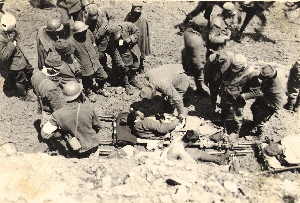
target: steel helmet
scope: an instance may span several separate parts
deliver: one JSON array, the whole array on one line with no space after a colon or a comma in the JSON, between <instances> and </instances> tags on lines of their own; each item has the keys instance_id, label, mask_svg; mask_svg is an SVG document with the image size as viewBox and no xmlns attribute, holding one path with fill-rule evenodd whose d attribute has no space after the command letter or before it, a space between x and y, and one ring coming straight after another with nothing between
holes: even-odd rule
<instances>
[{"instance_id":1,"label":"steel helmet","mask_svg":"<svg viewBox=\"0 0 300 203\"><path fill-rule=\"evenodd\" d=\"M63 25L59 19L50 19L52 20L48 20L47 23L47 30L50 31L59 31L63 29Z\"/></svg>"},{"instance_id":2,"label":"steel helmet","mask_svg":"<svg viewBox=\"0 0 300 203\"><path fill-rule=\"evenodd\" d=\"M77 33L85 31L87 29L88 29L89 26L84 23L85 22L79 21L75 21L73 27L74 34L75 33Z\"/></svg>"},{"instance_id":3,"label":"steel helmet","mask_svg":"<svg viewBox=\"0 0 300 203\"><path fill-rule=\"evenodd\" d=\"M74 81L70 81L68 82L63 86L63 90L62 91L65 97L66 101L72 101L76 99L81 93L83 88L82 84Z\"/></svg>"},{"instance_id":4,"label":"steel helmet","mask_svg":"<svg viewBox=\"0 0 300 203\"><path fill-rule=\"evenodd\" d=\"M11 14L7 13L3 15L1 19L1 26L3 30L8 32L13 30L16 26L16 18Z\"/></svg>"}]
</instances>

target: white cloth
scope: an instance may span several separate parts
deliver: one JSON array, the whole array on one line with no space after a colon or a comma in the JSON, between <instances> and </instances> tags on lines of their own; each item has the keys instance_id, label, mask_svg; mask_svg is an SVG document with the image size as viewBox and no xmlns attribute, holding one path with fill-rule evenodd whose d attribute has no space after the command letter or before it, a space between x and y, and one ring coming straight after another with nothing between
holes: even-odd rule
<instances>
[{"instance_id":1,"label":"white cloth","mask_svg":"<svg viewBox=\"0 0 300 203\"><path fill-rule=\"evenodd\" d=\"M300 164L300 149L299 151L300 143L300 136L296 136L292 135L294 136L288 136L282 139L281 142L283 148L283 152L285 156L285 158L284 158L288 163L293 164Z\"/></svg>"}]
</instances>

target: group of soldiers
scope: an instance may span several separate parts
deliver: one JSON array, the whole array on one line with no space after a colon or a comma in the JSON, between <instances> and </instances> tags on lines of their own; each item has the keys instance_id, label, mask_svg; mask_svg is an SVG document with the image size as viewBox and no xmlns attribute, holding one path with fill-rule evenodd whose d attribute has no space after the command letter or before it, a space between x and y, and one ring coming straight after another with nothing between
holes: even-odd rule
<instances>
[{"instance_id":1,"label":"group of soldiers","mask_svg":"<svg viewBox=\"0 0 300 203\"><path fill-rule=\"evenodd\" d=\"M2 15L0 31L1 67L8 69L8 75L17 91L17 96L26 101L37 101L43 116L41 123L41 137L53 142L62 141L67 149L67 142L63 142L66 138L74 151L78 152L77 157L85 157L96 151L101 139L97 134L100 129L99 119L89 103L96 101L95 94L106 96L105 86L109 83L115 85L123 85L128 96L133 94L132 85L140 89L140 96L144 99L152 99L156 91L163 94L175 109L178 120L164 125L164 134L186 120L187 113L183 103L183 97L190 85L190 75L194 78L196 86L196 93L205 97L210 96L213 111L221 114L221 120L225 121L232 108L237 127L235 133L239 135L243 121L243 111L247 100L256 98L251 107L253 118L252 129L257 136L263 134L263 127L273 114L284 106L286 92L284 78L280 70L270 65L258 70L249 65L247 58L243 55L230 52L226 48L226 42L231 39L234 32L238 27L234 3L229 2L223 3L222 12L210 21L198 15L189 21L189 25L184 34L184 48L182 52L182 64L168 64L153 68L144 73L149 85L141 85L136 79L137 74L144 71L144 57L150 54L149 30L147 19L142 15L142 5L133 5L132 9L126 17L125 22L111 23L112 15L106 10L98 8L97 4L91 3L84 0L75 0L71 1L61 0L56 2L61 12L61 19L51 19L37 31L38 70L33 68L23 53L16 28L16 18L7 12ZM288 84L289 98L285 108L297 112L299 105L299 59L291 70ZM149 130L144 123L138 126L140 135L147 131L159 131L162 126L149 124ZM112 58L112 69L108 65L107 54ZM140 120L144 120L143 116L137 115ZM31 88L35 94L29 93Z\"/></svg>"}]
</instances>

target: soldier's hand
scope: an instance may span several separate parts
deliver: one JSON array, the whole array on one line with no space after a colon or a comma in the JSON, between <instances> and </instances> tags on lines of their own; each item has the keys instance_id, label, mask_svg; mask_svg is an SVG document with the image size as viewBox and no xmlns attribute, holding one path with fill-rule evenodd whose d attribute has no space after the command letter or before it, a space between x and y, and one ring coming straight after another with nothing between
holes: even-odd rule
<instances>
[{"instance_id":1,"label":"soldier's hand","mask_svg":"<svg viewBox=\"0 0 300 203\"><path fill-rule=\"evenodd\" d=\"M15 41L13 41L13 43L16 47L17 46L17 42Z\"/></svg>"}]
</instances>

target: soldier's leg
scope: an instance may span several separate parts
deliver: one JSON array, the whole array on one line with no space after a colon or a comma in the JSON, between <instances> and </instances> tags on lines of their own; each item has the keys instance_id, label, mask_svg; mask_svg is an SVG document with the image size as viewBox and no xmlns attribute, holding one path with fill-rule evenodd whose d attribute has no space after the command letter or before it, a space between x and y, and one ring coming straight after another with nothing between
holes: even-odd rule
<instances>
[{"instance_id":1,"label":"soldier's leg","mask_svg":"<svg viewBox=\"0 0 300 203\"><path fill-rule=\"evenodd\" d=\"M205 162L211 162L221 165L228 164L229 162L229 156L228 154L220 155L221 156L217 155L212 155L204 151L200 150L199 149L199 153L197 155L197 160L199 160Z\"/></svg>"},{"instance_id":2,"label":"soldier's leg","mask_svg":"<svg viewBox=\"0 0 300 203\"><path fill-rule=\"evenodd\" d=\"M82 76L82 82L84 90L85 95L88 97L91 102L96 102L96 99L94 94L92 90L93 90L94 85L93 76L91 75L89 76Z\"/></svg>"},{"instance_id":3,"label":"soldier's leg","mask_svg":"<svg viewBox=\"0 0 300 203\"><path fill-rule=\"evenodd\" d=\"M60 7L59 6L61 17L61 23L65 25L69 23L70 19L71 19L67 10L67 9Z\"/></svg>"},{"instance_id":4,"label":"soldier's leg","mask_svg":"<svg viewBox=\"0 0 300 203\"><path fill-rule=\"evenodd\" d=\"M294 107L294 112L298 112L299 111L300 101L300 93L299 93L295 104Z\"/></svg>"},{"instance_id":5,"label":"soldier's leg","mask_svg":"<svg viewBox=\"0 0 300 203\"><path fill-rule=\"evenodd\" d=\"M29 84L30 84L26 77L26 75L24 69L22 70L10 70L10 72L9 72L15 83L18 96L21 100L34 102L37 99L32 95L28 95L28 92L27 94Z\"/></svg>"},{"instance_id":6,"label":"soldier's leg","mask_svg":"<svg viewBox=\"0 0 300 203\"><path fill-rule=\"evenodd\" d=\"M194 72L194 77L197 90L195 91L200 95L206 97L208 97L210 94L209 88L205 85L204 80L204 70L203 68Z\"/></svg>"}]
</instances>

